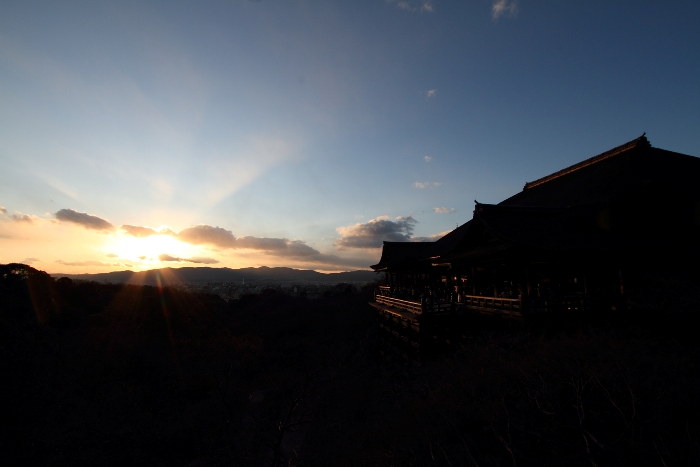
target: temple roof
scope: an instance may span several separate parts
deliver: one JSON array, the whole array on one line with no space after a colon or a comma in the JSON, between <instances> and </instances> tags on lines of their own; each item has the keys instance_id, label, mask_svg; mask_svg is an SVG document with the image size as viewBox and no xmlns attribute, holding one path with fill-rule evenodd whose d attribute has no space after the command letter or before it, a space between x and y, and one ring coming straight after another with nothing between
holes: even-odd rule
<instances>
[{"instance_id":1,"label":"temple roof","mask_svg":"<svg viewBox=\"0 0 700 467\"><path fill-rule=\"evenodd\" d=\"M379 263L371 266L371 269L380 270L413 264L446 254L456 247L469 229L471 220L450 232L435 242L383 242L383 246L382 255Z\"/></svg>"},{"instance_id":2,"label":"temple roof","mask_svg":"<svg viewBox=\"0 0 700 467\"><path fill-rule=\"evenodd\" d=\"M651 147L647 137L643 136L598 155L526 184L522 191L496 205L477 204L472 219L435 242L385 242L381 260L373 269L400 268L421 262L425 264L444 263L459 259L508 254L509 249L514 248L554 252L636 252L700 250L696 230L686 231L679 230L680 223L667 223L673 215L686 216L686 211L695 210L695 225L700 208L700 158ZM609 209L624 213L622 219L632 228L614 233L600 223L599 215ZM651 228L652 215L658 224Z\"/></svg>"},{"instance_id":3,"label":"temple roof","mask_svg":"<svg viewBox=\"0 0 700 467\"><path fill-rule=\"evenodd\" d=\"M392 242L384 241L383 246L381 260L376 264L369 267L377 271L383 270L389 267L395 267L405 265L409 262L413 262L430 257L434 249L436 242Z\"/></svg>"},{"instance_id":4,"label":"temple roof","mask_svg":"<svg viewBox=\"0 0 700 467\"><path fill-rule=\"evenodd\" d=\"M641 137L581 162L526 184L522 191L503 201L498 205L523 206L561 207L582 205L605 204L631 196L651 184L672 186L676 189L700 194L700 158L677 153L652 147L643 134Z\"/></svg>"}]
</instances>

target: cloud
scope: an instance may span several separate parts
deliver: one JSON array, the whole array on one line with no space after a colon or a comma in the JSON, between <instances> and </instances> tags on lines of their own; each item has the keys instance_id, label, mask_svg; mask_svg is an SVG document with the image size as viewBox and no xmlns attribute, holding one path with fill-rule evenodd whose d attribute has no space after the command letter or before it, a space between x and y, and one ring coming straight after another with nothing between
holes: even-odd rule
<instances>
[{"instance_id":1,"label":"cloud","mask_svg":"<svg viewBox=\"0 0 700 467\"><path fill-rule=\"evenodd\" d=\"M2 206L0 206L0 213L3 214L7 214L7 212L8 212L6 208Z\"/></svg>"},{"instance_id":2,"label":"cloud","mask_svg":"<svg viewBox=\"0 0 700 467\"><path fill-rule=\"evenodd\" d=\"M157 235L159 232L147 227L128 225L122 225L120 228L128 234L138 238L142 238L147 237L153 235Z\"/></svg>"},{"instance_id":3,"label":"cloud","mask_svg":"<svg viewBox=\"0 0 700 467\"><path fill-rule=\"evenodd\" d=\"M36 262L41 262L39 259L31 257L27 257L29 258L25 258L22 263L25 264L32 264Z\"/></svg>"},{"instance_id":4,"label":"cloud","mask_svg":"<svg viewBox=\"0 0 700 467\"><path fill-rule=\"evenodd\" d=\"M448 208L450 209L443 207L435 207L434 209L433 207L433 212L447 214L456 212L456 209L454 208Z\"/></svg>"},{"instance_id":5,"label":"cloud","mask_svg":"<svg viewBox=\"0 0 700 467\"><path fill-rule=\"evenodd\" d=\"M512 17L518 14L518 7L517 0L495 0L492 5L492 16L494 20L498 19L500 16L505 15Z\"/></svg>"},{"instance_id":6,"label":"cloud","mask_svg":"<svg viewBox=\"0 0 700 467\"><path fill-rule=\"evenodd\" d=\"M429 162L428 163L432 161L432 157L430 156L424 156L424 158L425 162Z\"/></svg>"},{"instance_id":7,"label":"cloud","mask_svg":"<svg viewBox=\"0 0 700 467\"><path fill-rule=\"evenodd\" d=\"M400 0L396 2L396 7L403 10L412 12L416 12L416 11L432 13L434 10L434 8L431 0L425 0L417 2L415 1ZM395 0L385 0L389 3L394 3Z\"/></svg>"},{"instance_id":8,"label":"cloud","mask_svg":"<svg viewBox=\"0 0 700 467\"><path fill-rule=\"evenodd\" d=\"M162 254L158 256L158 259L162 262L180 262L181 260L180 258L174 257L166 254Z\"/></svg>"},{"instance_id":9,"label":"cloud","mask_svg":"<svg viewBox=\"0 0 700 467\"><path fill-rule=\"evenodd\" d=\"M118 256L118 255L111 253L107 254L104 256L111 258L117 258Z\"/></svg>"},{"instance_id":10,"label":"cloud","mask_svg":"<svg viewBox=\"0 0 700 467\"><path fill-rule=\"evenodd\" d=\"M424 189L432 187L438 187L442 185L442 183L440 182L414 182L413 187L420 189Z\"/></svg>"},{"instance_id":11,"label":"cloud","mask_svg":"<svg viewBox=\"0 0 700 467\"><path fill-rule=\"evenodd\" d=\"M398 217L394 220L390 220L387 216L381 216L363 224L359 223L351 226L344 227L340 227L336 229L341 236L334 244L340 249L355 248L377 248L381 247L383 241L410 241L414 227L417 221L410 216L404 217Z\"/></svg>"},{"instance_id":12,"label":"cloud","mask_svg":"<svg viewBox=\"0 0 700 467\"><path fill-rule=\"evenodd\" d=\"M14 214L9 217L14 221L17 222L22 222L32 224L37 220L40 219L36 216L25 214Z\"/></svg>"},{"instance_id":13,"label":"cloud","mask_svg":"<svg viewBox=\"0 0 700 467\"><path fill-rule=\"evenodd\" d=\"M447 234L451 232L450 230L439 233L431 235L427 237L413 237L412 236L411 241L416 242L433 242L438 240Z\"/></svg>"},{"instance_id":14,"label":"cloud","mask_svg":"<svg viewBox=\"0 0 700 467\"><path fill-rule=\"evenodd\" d=\"M297 258L322 255L321 253L300 240L291 240L284 238L274 238L247 236L236 238L231 231L222 228L205 225L198 225L183 230L176 236L180 240L195 245L206 244L229 249L249 249L262 251L268 254L286 257L297 257Z\"/></svg>"},{"instance_id":15,"label":"cloud","mask_svg":"<svg viewBox=\"0 0 700 467\"><path fill-rule=\"evenodd\" d=\"M154 235L165 235L178 236L175 232L170 229L166 228L157 231L149 227L129 225L122 225L120 228L128 234L138 238L143 238L148 237Z\"/></svg>"},{"instance_id":16,"label":"cloud","mask_svg":"<svg viewBox=\"0 0 700 467\"><path fill-rule=\"evenodd\" d=\"M147 256L143 255L145 256L139 256L138 258L143 261L144 260L145 260Z\"/></svg>"},{"instance_id":17,"label":"cloud","mask_svg":"<svg viewBox=\"0 0 700 467\"><path fill-rule=\"evenodd\" d=\"M215 259L211 258L201 257L194 257L192 258L186 259L185 261L193 263L202 264L214 264L219 263L219 261Z\"/></svg>"},{"instance_id":18,"label":"cloud","mask_svg":"<svg viewBox=\"0 0 700 467\"><path fill-rule=\"evenodd\" d=\"M231 232L220 227L215 227L202 224L182 230L176 237L180 240L195 245L204 244L208 244L224 248L236 248L236 239Z\"/></svg>"},{"instance_id":19,"label":"cloud","mask_svg":"<svg viewBox=\"0 0 700 467\"><path fill-rule=\"evenodd\" d=\"M162 262L187 262L199 264L215 264L220 262L216 259L203 257L183 258L176 257L166 254L162 254L157 257Z\"/></svg>"},{"instance_id":20,"label":"cloud","mask_svg":"<svg viewBox=\"0 0 700 467\"><path fill-rule=\"evenodd\" d=\"M99 262L101 261L84 261L68 262L61 260L57 260L54 262L67 266L119 266L118 262L114 264Z\"/></svg>"},{"instance_id":21,"label":"cloud","mask_svg":"<svg viewBox=\"0 0 700 467\"><path fill-rule=\"evenodd\" d=\"M82 226L88 229L102 231L113 230L114 226L110 223L102 218L85 213L81 213L71 209L62 209L55 213L55 217L60 221L74 223Z\"/></svg>"},{"instance_id":22,"label":"cloud","mask_svg":"<svg viewBox=\"0 0 700 467\"><path fill-rule=\"evenodd\" d=\"M431 89L426 92L426 96L429 98L431 98L435 96L437 91L436 89Z\"/></svg>"}]
</instances>

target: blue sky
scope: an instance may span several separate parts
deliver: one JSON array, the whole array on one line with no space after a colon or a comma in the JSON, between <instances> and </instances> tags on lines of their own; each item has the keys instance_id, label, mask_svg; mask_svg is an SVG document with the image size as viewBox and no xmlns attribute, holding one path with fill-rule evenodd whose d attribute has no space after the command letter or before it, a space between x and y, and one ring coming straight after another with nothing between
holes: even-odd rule
<instances>
[{"instance_id":1,"label":"blue sky","mask_svg":"<svg viewBox=\"0 0 700 467\"><path fill-rule=\"evenodd\" d=\"M635 138L645 131L653 146L700 156L700 3L625 1L551 2L490 0L440 1L357 0L351 1L238 0L225 2L1 2L0 17L0 262L27 262L50 272L86 272L204 264L233 267L282 265L331 271L366 267L379 259L381 241L436 237L471 218L474 199L493 204L515 193L530 181Z\"/></svg>"}]
</instances>

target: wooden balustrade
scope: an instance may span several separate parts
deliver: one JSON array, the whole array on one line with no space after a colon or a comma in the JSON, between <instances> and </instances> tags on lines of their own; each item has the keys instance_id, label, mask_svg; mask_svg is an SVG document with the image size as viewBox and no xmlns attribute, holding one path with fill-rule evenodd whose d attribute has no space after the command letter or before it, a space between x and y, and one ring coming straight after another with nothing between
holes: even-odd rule
<instances>
[{"instance_id":1,"label":"wooden balustrade","mask_svg":"<svg viewBox=\"0 0 700 467\"><path fill-rule=\"evenodd\" d=\"M556 312L586 311L590 309L616 309L616 306L626 306L623 301L600 300L585 296L576 296L553 299L534 299L504 298L468 295L462 296L461 301L457 303L443 302L436 302L429 305L414 301L401 299L378 293L375 298L376 302L399 309L408 311L415 314L432 313L448 313L459 309L479 312L512 315L522 317L524 313L534 314Z\"/></svg>"},{"instance_id":2,"label":"wooden balustrade","mask_svg":"<svg viewBox=\"0 0 700 467\"><path fill-rule=\"evenodd\" d=\"M520 314L522 313L522 301L519 299L505 298L465 295L463 300L460 304L461 307L471 310L483 312L497 313Z\"/></svg>"},{"instance_id":3,"label":"wooden balustrade","mask_svg":"<svg viewBox=\"0 0 700 467\"><path fill-rule=\"evenodd\" d=\"M415 302L382 295L377 295L375 298L375 302L402 309L418 314L421 314L423 310L420 302Z\"/></svg>"}]
</instances>

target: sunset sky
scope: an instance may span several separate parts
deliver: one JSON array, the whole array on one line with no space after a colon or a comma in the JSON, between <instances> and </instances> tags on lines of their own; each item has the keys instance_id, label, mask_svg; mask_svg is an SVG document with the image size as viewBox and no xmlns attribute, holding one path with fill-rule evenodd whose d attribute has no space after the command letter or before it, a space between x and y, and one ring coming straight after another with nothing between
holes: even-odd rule
<instances>
[{"instance_id":1,"label":"sunset sky","mask_svg":"<svg viewBox=\"0 0 700 467\"><path fill-rule=\"evenodd\" d=\"M494 204L521 190L525 183L633 139L645 132L653 146L700 157L700 1L678 1L390 0L302 1L293 0L36 2L0 1L0 263L22 262L52 273L79 273L175 266L285 266L326 271L364 269L378 261L382 240L434 239L470 219L475 201Z\"/></svg>"}]
</instances>

